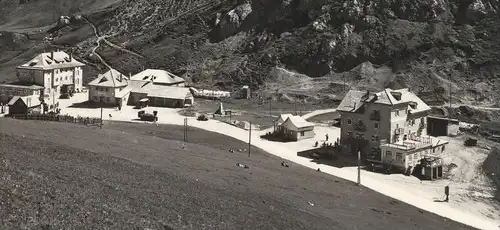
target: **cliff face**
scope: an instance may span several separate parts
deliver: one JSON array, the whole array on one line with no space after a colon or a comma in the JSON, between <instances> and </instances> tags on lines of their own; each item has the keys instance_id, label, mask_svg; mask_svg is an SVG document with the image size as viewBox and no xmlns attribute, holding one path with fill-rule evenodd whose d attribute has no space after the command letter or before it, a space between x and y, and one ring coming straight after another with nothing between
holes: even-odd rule
<instances>
[{"instance_id":1,"label":"cliff face","mask_svg":"<svg viewBox=\"0 0 500 230\"><path fill-rule=\"evenodd\" d=\"M133 52L126 52L104 44L96 50L108 63L125 72L137 72L141 67L166 68L189 79L195 84L215 85L222 88L231 88L245 84L260 87L276 80L272 70L277 66L316 78L321 77L336 81L345 81L355 88L409 87L420 93L426 100L438 103L447 100L449 91L464 103L479 99L486 103L500 96L493 86L498 86L500 57L497 51L500 47L498 0L354 0L339 1L327 0L285 0L277 1L255 0L249 1L186 0L182 1L139 0L121 2L117 7L85 12L87 18L96 25L101 35L109 35L108 41ZM79 54L100 67L99 62L89 57L97 39L83 24L76 23L57 30L53 44L75 48Z\"/></svg>"}]
</instances>

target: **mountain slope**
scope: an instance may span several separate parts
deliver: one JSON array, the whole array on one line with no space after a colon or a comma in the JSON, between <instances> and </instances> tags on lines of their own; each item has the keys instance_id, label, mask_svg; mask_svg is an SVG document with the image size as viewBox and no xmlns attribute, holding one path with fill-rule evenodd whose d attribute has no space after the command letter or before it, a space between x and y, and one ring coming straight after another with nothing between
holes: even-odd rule
<instances>
[{"instance_id":1,"label":"mountain slope","mask_svg":"<svg viewBox=\"0 0 500 230\"><path fill-rule=\"evenodd\" d=\"M85 18L96 26L100 36L108 36L95 51L99 54L106 63L122 71L135 73L142 68L166 68L185 77L195 85L207 85L230 89L246 84L272 92L288 87L262 87L277 81L274 69L278 67L292 70L311 77L322 77L331 83L345 82L354 88L410 87L429 102L440 103L447 101L452 90L454 102L470 103L474 101L489 103L500 97L495 87L499 86L498 75L500 57L497 51L500 47L498 10L500 5L497 0L471 0L467 1L451 0L420 1L414 0L397 1L389 0L375 1L369 0L347 1L320 0L242 1L200 0L161 0L112 1L107 5L89 1L67 1L65 11L53 11L74 14L81 10ZM92 53L97 39L89 24L82 20L72 20L69 24L51 30L54 39L50 44L34 41L39 49L45 49L49 46L72 49L90 64L88 81L106 66ZM12 3L9 21L22 21L17 16L26 9L49 1L39 0L16 6ZM15 54L26 54L28 47L20 45ZM14 24L3 19L0 29ZM8 65L3 59L0 68L3 74ZM25 60L27 55L23 55L19 60ZM113 7L104 8L114 2Z\"/></svg>"}]
</instances>

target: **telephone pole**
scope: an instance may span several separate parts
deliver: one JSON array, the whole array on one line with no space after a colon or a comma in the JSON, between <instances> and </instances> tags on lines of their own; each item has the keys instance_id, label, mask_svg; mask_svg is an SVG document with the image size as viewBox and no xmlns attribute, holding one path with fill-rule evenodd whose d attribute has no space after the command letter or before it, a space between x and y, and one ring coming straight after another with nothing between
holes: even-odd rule
<instances>
[{"instance_id":1,"label":"telephone pole","mask_svg":"<svg viewBox=\"0 0 500 230\"><path fill-rule=\"evenodd\" d=\"M185 142L189 141L187 139L187 127L188 123L187 122L187 118L184 118L184 142Z\"/></svg>"},{"instance_id":2,"label":"telephone pole","mask_svg":"<svg viewBox=\"0 0 500 230\"><path fill-rule=\"evenodd\" d=\"M252 124L253 123L249 122L250 126L249 124L249 135L248 150L248 157L250 157L251 151L251 138Z\"/></svg>"},{"instance_id":3,"label":"telephone pole","mask_svg":"<svg viewBox=\"0 0 500 230\"><path fill-rule=\"evenodd\" d=\"M272 103L273 97L271 94L271 97L269 107L269 116L272 117Z\"/></svg>"},{"instance_id":4,"label":"telephone pole","mask_svg":"<svg viewBox=\"0 0 500 230\"><path fill-rule=\"evenodd\" d=\"M360 177L361 157L360 151L358 149L358 170L357 185L360 185L361 181Z\"/></svg>"}]
</instances>

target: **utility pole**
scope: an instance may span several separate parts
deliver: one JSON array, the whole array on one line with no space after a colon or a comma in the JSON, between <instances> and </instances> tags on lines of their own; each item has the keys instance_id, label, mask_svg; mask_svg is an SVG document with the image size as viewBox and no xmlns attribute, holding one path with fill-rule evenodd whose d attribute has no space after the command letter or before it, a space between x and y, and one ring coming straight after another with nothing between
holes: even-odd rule
<instances>
[{"instance_id":1,"label":"utility pole","mask_svg":"<svg viewBox=\"0 0 500 230\"><path fill-rule=\"evenodd\" d=\"M185 142L189 141L187 139L187 124L188 126L187 122L187 118L184 118L184 142Z\"/></svg>"},{"instance_id":2,"label":"utility pole","mask_svg":"<svg viewBox=\"0 0 500 230\"><path fill-rule=\"evenodd\" d=\"M272 103L273 97L271 94L271 97L269 107L269 116L272 117Z\"/></svg>"},{"instance_id":3,"label":"utility pole","mask_svg":"<svg viewBox=\"0 0 500 230\"><path fill-rule=\"evenodd\" d=\"M251 151L251 138L252 124L253 123L249 122L250 126L249 124L249 135L248 150L248 157L250 157Z\"/></svg>"},{"instance_id":4,"label":"utility pole","mask_svg":"<svg viewBox=\"0 0 500 230\"><path fill-rule=\"evenodd\" d=\"M100 125L100 129L102 129L103 121L103 107L101 103L101 114L100 118L101 120Z\"/></svg>"},{"instance_id":5,"label":"utility pole","mask_svg":"<svg viewBox=\"0 0 500 230\"><path fill-rule=\"evenodd\" d=\"M451 111L452 103L452 91L451 78L451 74L449 77L449 105ZM448 110L448 118L450 118L450 113Z\"/></svg>"},{"instance_id":6,"label":"utility pole","mask_svg":"<svg viewBox=\"0 0 500 230\"><path fill-rule=\"evenodd\" d=\"M357 185L360 185L361 181L360 177L360 173L361 159L361 155L359 149L358 152L358 174L357 181Z\"/></svg>"}]
</instances>

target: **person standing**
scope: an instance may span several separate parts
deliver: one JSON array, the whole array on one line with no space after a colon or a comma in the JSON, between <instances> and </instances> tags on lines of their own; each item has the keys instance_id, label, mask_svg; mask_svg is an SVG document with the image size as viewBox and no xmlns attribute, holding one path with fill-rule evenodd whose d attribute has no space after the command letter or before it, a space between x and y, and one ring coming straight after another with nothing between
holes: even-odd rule
<instances>
[{"instance_id":1,"label":"person standing","mask_svg":"<svg viewBox=\"0 0 500 230\"><path fill-rule=\"evenodd\" d=\"M445 201L448 202L449 200L449 186L446 186L445 189L445 194L446 196Z\"/></svg>"},{"instance_id":2,"label":"person standing","mask_svg":"<svg viewBox=\"0 0 500 230\"><path fill-rule=\"evenodd\" d=\"M330 140L329 139L329 137L327 133L325 136L326 137L326 141Z\"/></svg>"}]
</instances>

